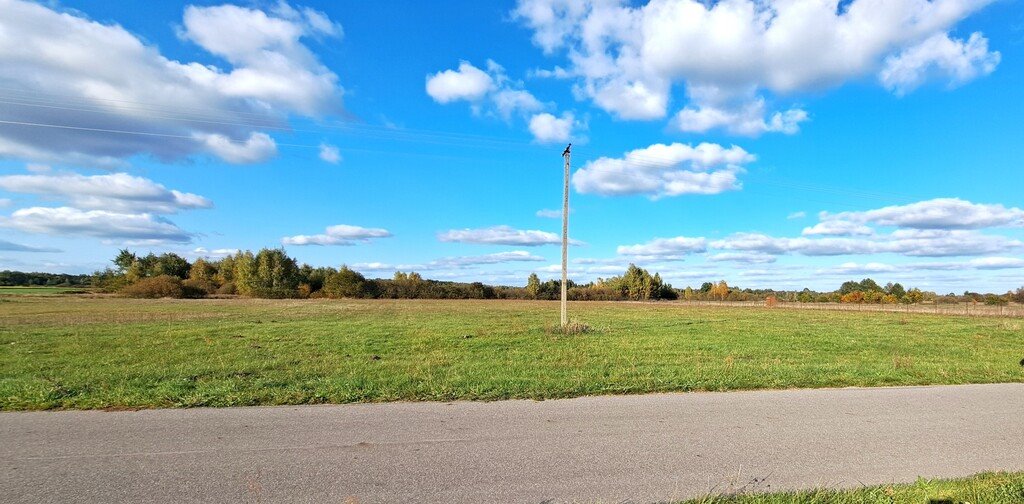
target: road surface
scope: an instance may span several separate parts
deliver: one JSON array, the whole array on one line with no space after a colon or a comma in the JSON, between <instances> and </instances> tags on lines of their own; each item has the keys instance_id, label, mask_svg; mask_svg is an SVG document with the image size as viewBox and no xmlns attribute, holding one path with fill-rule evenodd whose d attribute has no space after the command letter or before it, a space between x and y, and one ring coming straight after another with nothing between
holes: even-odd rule
<instances>
[{"instance_id":1,"label":"road surface","mask_svg":"<svg viewBox=\"0 0 1024 504\"><path fill-rule=\"evenodd\" d=\"M989 470L1024 470L1024 383L929 387L769 391L600 397L545 401L363 404L359 405L127 411L0 413L0 494L5 502L545 502L643 502L681 499L711 492L762 491L823 486L847 487L928 477L954 477Z\"/></svg>"}]
</instances>

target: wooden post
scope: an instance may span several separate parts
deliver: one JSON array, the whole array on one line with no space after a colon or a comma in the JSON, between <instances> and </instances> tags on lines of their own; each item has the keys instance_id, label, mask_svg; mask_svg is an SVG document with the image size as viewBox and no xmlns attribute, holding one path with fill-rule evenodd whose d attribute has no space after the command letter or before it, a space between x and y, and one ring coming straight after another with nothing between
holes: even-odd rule
<instances>
[{"instance_id":1,"label":"wooden post","mask_svg":"<svg viewBox=\"0 0 1024 504\"><path fill-rule=\"evenodd\" d=\"M565 328L568 324L567 305L567 264L569 197L570 155L571 142L563 152L564 165L563 206L562 233L562 266L561 289L561 326Z\"/></svg>"}]
</instances>

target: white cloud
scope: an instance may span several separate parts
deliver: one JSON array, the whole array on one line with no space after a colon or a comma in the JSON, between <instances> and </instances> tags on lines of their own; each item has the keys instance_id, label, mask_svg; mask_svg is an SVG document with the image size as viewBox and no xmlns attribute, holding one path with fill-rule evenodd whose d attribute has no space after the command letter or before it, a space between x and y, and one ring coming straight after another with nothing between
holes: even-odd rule
<instances>
[{"instance_id":1,"label":"white cloud","mask_svg":"<svg viewBox=\"0 0 1024 504\"><path fill-rule=\"evenodd\" d=\"M171 222L158 216L148 213L132 214L98 210L85 211L68 207L49 208L45 207L33 207L16 210L10 217L0 217L0 226L7 227L30 233L38 233L62 236L87 236L116 241L129 241L151 243L180 242L184 243L192 241L193 235L181 229Z\"/></svg>"},{"instance_id":2,"label":"white cloud","mask_svg":"<svg viewBox=\"0 0 1024 504\"><path fill-rule=\"evenodd\" d=\"M548 113L542 113L532 116L529 123L529 129L536 141L543 143L562 142L566 142L572 139L572 133L575 122L574 115L570 112L564 112L560 118Z\"/></svg>"},{"instance_id":3,"label":"white cloud","mask_svg":"<svg viewBox=\"0 0 1024 504\"><path fill-rule=\"evenodd\" d=\"M325 233L313 235L299 235L281 238L282 244L302 246L309 245L318 245L325 246L329 245L350 246L359 243L364 243L376 238L383 238L393 236L387 229L375 228L366 228L349 225L334 225L326 228Z\"/></svg>"},{"instance_id":4,"label":"white cloud","mask_svg":"<svg viewBox=\"0 0 1024 504\"><path fill-rule=\"evenodd\" d=\"M673 238L657 238L646 243L633 245L625 245L617 247L617 254L625 256L630 256L645 259L670 260L678 260L689 254L703 252L707 249L707 242L706 238L675 237Z\"/></svg>"},{"instance_id":5,"label":"white cloud","mask_svg":"<svg viewBox=\"0 0 1024 504\"><path fill-rule=\"evenodd\" d=\"M536 212L536 216L541 218L562 219L562 210L548 209L541 209ZM570 208L570 214L572 211Z\"/></svg>"},{"instance_id":6,"label":"white cloud","mask_svg":"<svg viewBox=\"0 0 1024 504\"><path fill-rule=\"evenodd\" d=\"M0 198L0 208L6 208L12 205L13 203L12 199L6 198ZM2 178L0 178L0 187L4 187L2 185Z\"/></svg>"},{"instance_id":7,"label":"white cloud","mask_svg":"<svg viewBox=\"0 0 1024 504\"><path fill-rule=\"evenodd\" d=\"M426 78L426 92L437 102L443 104L461 100L476 101L484 98L495 85L494 81L489 74L466 61L461 61L457 70L444 70Z\"/></svg>"},{"instance_id":8,"label":"white cloud","mask_svg":"<svg viewBox=\"0 0 1024 504\"><path fill-rule=\"evenodd\" d=\"M494 245L535 246L561 244L561 238L558 234L537 230L518 230L505 225L476 229L450 230L439 234L438 239L443 242L456 242ZM575 240L570 240L570 244L577 245L582 244Z\"/></svg>"},{"instance_id":9,"label":"white cloud","mask_svg":"<svg viewBox=\"0 0 1024 504\"><path fill-rule=\"evenodd\" d=\"M939 198L905 205L890 206L862 212L845 212L834 214L822 213L822 221L843 220L862 223L873 223L879 225L918 229L978 229L992 227L1024 227L1024 210L1015 207L1007 208L998 204L978 204L956 198Z\"/></svg>"},{"instance_id":10,"label":"white cloud","mask_svg":"<svg viewBox=\"0 0 1024 504\"><path fill-rule=\"evenodd\" d=\"M957 230L897 230L890 234L865 237L850 237L800 238L775 237L758 233L737 233L726 238L710 242L710 248L716 249L755 252L776 255L795 253L810 256L856 255L890 253L918 257L968 256L1002 253L1020 249L1024 242L999 235L985 235L975 231Z\"/></svg>"},{"instance_id":11,"label":"white cloud","mask_svg":"<svg viewBox=\"0 0 1024 504\"><path fill-rule=\"evenodd\" d=\"M578 192L608 195L624 195L645 194L652 197L673 196L685 194L713 194L741 188L736 174L743 171L742 165L753 162L756 158L738 146L724 147L718 144L702 143L694 147L687 144L675 143L669 145L657 144L628 152L621 158L602 157L588 163L573 175L573 185Z\"/></svg>"},{"instance_id":12,"label":"white cloud","mask_svg":"<svg viewBox=\"0 0 1024 504\"><path fill-rule=\"evenodd\" d=\"M934 35L915 46L906 49L900 53L886 58L884 67L879 74L879 79L884 86L898 95L902 95L916 88L928 80L930 76L940 75L947 78L951 87L963 84L981 76L991 74L1000 62L1001 54L997 51L989 52L988 47L988 40L976 31L966 40L950 38L948 34L942 33Z\"/></svg>"},{"instance_id":13,"label":"white cloud","mask_svg":"<svg viewBox=\"0 0 1024 504\"><path fill-rule=\"evenodd\" d=\"M969 261L970 266L977 269L1001 269L1024 268L1024 259L1007 257L985 257L983 258L977 258Z\"/></svg>"},{"instance_id":14,"label":"white cloud","mask_svg":"<svg viewBox=\"0 0 1024 504\"><path fill-rule=\"evenodd\" d=\"M236 141L224 135L218 134L196 134L196 139L202 142L208 150L225 161L236 164L258 163L268 160L277 154L276 142L266 133L253 132L245 142Z\"/></svg>"},{"instance_id":15,"label":"white cloud","mask_svg":"<svg viewBox=\"0 0 1024 504\"><path fill-rule=\"evenodd\" d=\"M499 116L508 121L514 113L519 112L528 113L544 109L544 105L535 97L529 91L513 89L501 89L491 97Z\"/></svg>"},{"instance_id":16,"label":"white cloud","mask_svg":"<svg viewBox=\"0 0 1024 504\"><path fill-rule=\"evenodd\" d=\"M327 163L338 164L342 158L338 147L322 143L319 149L319 158Z\"/></svg>"},{"instance_id":17,"label":"white cloud","mask_svg":"<svg viewBox=\"0 0 1024 504\"><path fill-rule=\"evenodd\" d=\"M851 236L855 235L866 236L873 234L873 230L865 225L843 220L825 220L813 226L804 228L801 234L805 236L817 236L821 235L832 236Z\"/></svg>"},{"instance_id":18,"label":"white cloud","mask_svg":"<svg viewBox=\"0 0 1024 504\"><path fill-rule=\"evenodd\" d=\"M239 253L239 249L233 248L220 248L209 250L204 247L197 247L191 251L191 255L196 257L217 258L221 258Z\"/></svg>"},{"instance_id":19,"label":"white cloud","mask_svg":"<svg viewBox=\"0 0 1024 504\"><path fill-rule=\"evenodd\" d=\"M426 91L437 103L446 104L457 101L468 101L474 114L497 117L507 122L515 116L525 118L529 117L529 129L538 142L560 142L570 138L573 127L582 128L586 126L577 121L571 112L565 112L559 117L546 112L539 112L552 105L543 103L527 90L522 89L524 83L509 78L502 66L492 60L487 60L486 71L477 67L466 61L462 61L457 69L446 70L427 76Z\"/></svg>"},{"instance_id":20,"label":"white cloud","mask_svg":"<svg viewBox=\"0 0 1024 504\"><path fill-rule=\"evenodd\" d=\"M12 192L33 194L60 198L79 208L104 210L129 213L135 212L172 213L186 209L212 208L213 204L209 199L198 195L167 189L162 185L145 178L120 173L88 176L72 173L49 175L16 175L0 176L0 188Z\"/></svg>"},{"instance_id":21,"label":"white cloud","mask_svg":"<svg viewBox=\"0 0 1024 504\"><path fill-rule=\"evenodd\" d=\"M533 41L547 54L564 53L572 65L559 76L576 76L575 89L603 109L623 119L655 119L665 117L673 85L684 84L690 99L676 123L690 132L719 127L746 135L770 131L792 132L806 116L801 109L758 116L747 107L758 104L765 90L779 97L793 92L821 89L879 72L886 57L898 55L892 65L906 68L894 79L917 81L920 67L938 67L958 80L984 73L998 61L981 41L959 42L959 48L913 49L934 36L943 36L962 20L987 4L989 0L855 0L838 4L834 1L735 0L716 2L696 0L655 0L642 4L620 0L520 0L511 14L533 31Z\"/></svg>"},{"instance_id":22,"label":"white cloud","mask_svg":"<svg viewBox=\"0 0 1024 504\"><path fill-rule=\"evenodd\" d=\"M26 170L32 173L47 173L52 170L50 166L45 164L30 163L26 165Z\"/></svg>"},{"instance_id":23,"label":"white cloud","mask_svg":"<svg viewBox=\"0 0 1024 504\"><path fill-rule=\"evenodd\" d=\"M68 126L61 128L0 124L0 157L28 159L33 161L112 165L134 155L149 154L165 161L205 152L236 162L257 162L274 153L273 142L259 129L283 127L289 114L316 116L340 112L342 94L337 75L325 68L303 42L305 38L331 36L326 17L313 11L288 18L258 10L230 5L186 8L179 35L227 62L227 67L168 59L158 49L118 25L91 21L76 11L60 12L37 3L14 0L0 0L0 34L0 80L13 96L45 97L48 107L25 99L5 107L5 121Z\"/></svg>"},{"instance_id":24,"label":"white cloud","mask_svg":"<svg viewBox=\"0 0 1024 504\"><path fill-rule=\"evenodd\" d=\"M767 132L780 132L791 135L799 132L799 124L809 119L807 112L796 108L772 114L770 118L766 118L764 99L757 99L733 108L722 108L712 105L688 106L678 112L674 119L675 126L679 131L703 133L713 129L724 129L733 134L749 136L758 136Z\"/></svg>"},{"instance_id":25,"label":"white cloud","mask_svg":"<svg viewBox=\"0 0 1024 504\"><path fill-rule=\"evenodd\" d=\"M791 213L790 214L786 216L787 220L791 220L802 219L806 217L806 212L802 211L799 211Z\"/></svg>"}]
</instances>

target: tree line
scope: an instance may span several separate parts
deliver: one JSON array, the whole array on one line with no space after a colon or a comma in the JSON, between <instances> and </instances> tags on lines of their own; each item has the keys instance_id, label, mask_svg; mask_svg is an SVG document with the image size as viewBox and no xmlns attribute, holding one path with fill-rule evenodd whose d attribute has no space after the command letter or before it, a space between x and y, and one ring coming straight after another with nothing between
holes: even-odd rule
<instances>
[{"instance_id":1,"label":"tree line","mask_svg":"<svg viewBox=\"0 0 1024 504\"><path fill-rule=\"evenodd\" d=\"M88 286L133 297L165 297L188 298L234 295L258 298L331 298L520 299L554 300L560 298L561 286L558 280L541 281L536 273L530 274L524 286L493 286L478 282L456 282L425 279L417 272L396 272L391 279L369 278L343 265L339 268L301 265L282 249L263 249L257 252L243 251L218 259L199 258L192 261L173 253L139 255L123 248L112 261L113 266L89 275L75 275L0 271L0 286L54 285L59 286ZM871 278L844 282L836 291L746 289L730 286L726 281L706 282L695 288L676 289L659 276L631 263L622 275L583 284L568 280L569 300L620 300L649 301L653 300L776 301L814 303L871 303L875 304L952 303L970 302L1000 305L1012 302L1024 304L1024 287L1002 294L969 292L943 295L894 283L881 285Z\"/></svg>"},{"instance_id":2,"label":"tree line","mask_svg":"<svg viewBox=\"0 0 1024 504\"><path fill-rule=\"evenodd\" d=\"M81 274L77 275L67 274L60 274L37 272L23 272L17 271L5 270L0 272L0 286L52 286L67 287L86 286L90 285L92 279L90 275Z\"/></svg>"},{"instance_id":3,"label":"tree line","mask_svg":"<svg viewBox=\"0 0 1024 504\"><path fill-rule=\"evenodd\" d=\"M396 272L391 279L370 279L344 265L339 268L301 265L281 249L263 249L257 252L241 251L218 260L200 258L192 262L174 253L138 255L124 248L112 261L113 266L92 275L92 285L102 290L134 297L167 297L190 298L218 295L237 295L259 298L392 298L456 299L558 299L560 295L560 282L553 280L542 282L536 274L531 274L525 287L487 285L480 282L456 282L425 279L417 272ZM656 273L652 275L647 270L631 265L623 275L585 284L569 283L568 296L575 300L643 300L676 299L679 294Z\"/></svg>"}]
</instances>

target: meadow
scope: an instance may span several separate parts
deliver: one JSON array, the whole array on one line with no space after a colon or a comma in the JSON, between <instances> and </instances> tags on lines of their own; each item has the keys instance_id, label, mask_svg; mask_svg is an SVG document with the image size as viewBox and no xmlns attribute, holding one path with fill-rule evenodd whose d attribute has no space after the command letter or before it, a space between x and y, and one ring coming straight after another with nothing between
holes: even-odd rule
<instances>
[{"instance_id":1,"label":"meadow","mask_svg":"<svg viewBox=\"0 0 1024 504\"><path fill-rule=\"evenodd\" d=\"M563 398L599 394L633 394L650 392L979 383L1024 381L1024 320L1008 318L985 318L909 313L821 311L749 307L692 306L675 303L583 302L570 304L571 316L591 326L590 332L566 336L555 330L558 302L490 300L259 300L253 299L151 300L82 296L28 296L0 295L0 410L133 408L337 403L404 400L429 401Z\"/></svg>"}]
</instances>

